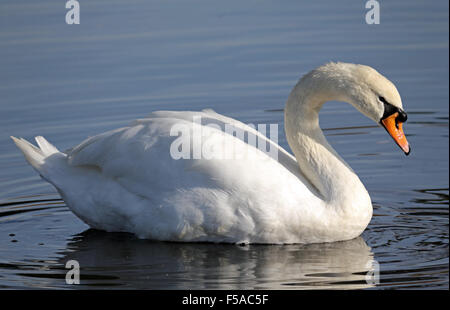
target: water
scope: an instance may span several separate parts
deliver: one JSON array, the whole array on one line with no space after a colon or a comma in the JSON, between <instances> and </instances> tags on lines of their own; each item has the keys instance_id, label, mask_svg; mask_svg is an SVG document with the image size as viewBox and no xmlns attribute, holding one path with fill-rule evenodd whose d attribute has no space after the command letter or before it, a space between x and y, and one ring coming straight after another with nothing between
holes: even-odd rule
<instances>
[{"instance_id":1,"label":"water","mask_svg":"<svg viewBox=\"0 0 450 310\"><path fill-rule=\"evenodd\" d=\"M264 289L368 288L373 289L411 288L448 289L448 81L448 1L381 1L381 25L365 25L363 1L282 1L126 1L81 1L81 25L64 24L65 4L55 0L27 1L5 0L0 6L0 288L151 288L183 289L187 288ZM371 195L374 206L374 217L362 236L354 240L329 244L276 246L161 243L137 239L131 235L106 233L91 230L71 213L54 189L38 177L9 139L11 134L29 139L41 134L61 149L72 147L88 136L125 125L134 119L159 109L194 110L209 108L248 123L277 123L283 128L283 108L289 92L300 76L313 68L330 60L368 64L378 69L397 85L409 118L404 130L412 147L412 154L406 158L384 131L346 104L333 102L326 105L321 113L321 125L331 144L356 171ZM81 286L65 285L65 263L70 259L79 260L81 267ZM366 281L366 273L379 263L380 283L374 286ZM279 143L287 149L284 133L280 129Z\"/></svg>"}]
</instances>

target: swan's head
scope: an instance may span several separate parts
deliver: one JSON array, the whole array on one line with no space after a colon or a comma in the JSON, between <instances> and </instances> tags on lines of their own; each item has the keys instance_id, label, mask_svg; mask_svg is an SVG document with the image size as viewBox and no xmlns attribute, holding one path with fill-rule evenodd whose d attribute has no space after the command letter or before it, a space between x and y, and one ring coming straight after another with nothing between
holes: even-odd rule
<instances>
[{"instance_id":1,"label":"swan's head","mask_svg":"<svg viewBox=\"0 0 450 310\"><path fill-rule=\"evenodd\" d=\"M374 69L369 66L345 63L330 63L315 69L312 73L321 79L325 78L325 85L331 92L331 96L338 100L346 101L350 103L354 106L362 113L378 124L384 127L400 148L408 155L410 151L410 147L403 132L403 124L407 119L407 115L403 109L401 98L399 93L393 83Z\"/></svg>"}]
</instances>

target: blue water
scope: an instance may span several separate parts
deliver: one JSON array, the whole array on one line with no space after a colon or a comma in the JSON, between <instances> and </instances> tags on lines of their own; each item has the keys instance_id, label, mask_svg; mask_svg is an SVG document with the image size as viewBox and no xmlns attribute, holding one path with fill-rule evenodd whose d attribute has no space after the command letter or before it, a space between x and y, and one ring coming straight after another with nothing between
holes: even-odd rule
<instances>
[{"instance_id":1,"label":"blue water","mask_svg":"<svg viewBox=\"0 0 450 310\"><path fill-rule=\"evenodd\" d=\"M49 0L33 1L3 0L0 4L0 288L230 288L293 289L326 288L433 288L448 289L448 114L449 90L448 1L381 1L380 25L366 25L364 1L152 1L81 1L81 25L66 25L64 1ZM326 104L320 115L322 127L332 145L357 173L370 193L374 206L374 218L361 237L351 241L320 245L260 246L155 243L124 234L110 234L91 230L70 212L53 187L39 178L10 140L10 135L27 138L42 135L62 150L70 148L89 136L122 126L155 110L197 110L209 108L247 123L277 123L283 128L283 108L289 92L301 75L328 61L343 61L370 65L392 80L400 91L408 118L405 130L413 152L406 158L384 131L346 104L333 102ZM65 261L77 258L81 267L81 286L70 286L65 283ZM364 280L372 262L379 262L380 280L374 287ZM281 129L278 140L284 148L289 148Z\"/></svg>"}]
</instances>

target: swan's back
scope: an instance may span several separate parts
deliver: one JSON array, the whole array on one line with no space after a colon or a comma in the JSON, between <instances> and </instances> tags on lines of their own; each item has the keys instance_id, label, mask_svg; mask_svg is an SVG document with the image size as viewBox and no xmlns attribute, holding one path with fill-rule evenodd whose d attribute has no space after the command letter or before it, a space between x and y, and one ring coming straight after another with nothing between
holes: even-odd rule
<instances>
[{"instance_id":1,"label":"swan's back","mask_svg":"<svg viewBox=\"0 0 450 310\"><path fill-rule=\"evenodd\" d=\"M170 153L171 146L178 137L170 134L174 126L187 126L192 134L194 125L192 120L193 116L200 116L207 124L224 125L232 120L213 112L161 112L151 113L147 118L136 121L130 126L111 131L89 138L67 153L66 161L71 170L66 174L62 173L50 181L55 185L73 212L93 227L109 231L131 231L143 238L184 241L243 242L262 242L266 243L299 242L298 226L303 222L312 224L306 220L311 218L320 201L301 177L294 157L276 145L279 157L278 161L224 131L207 126L202 126L203 133L207 138L213 153L224 145L234 145L233 153L240 159L214 159L194 158L174 160ZM254 134L258 134L254 129L232 119L234 124ZM192 148L202 147L205 142L197 142L191 139Z\"/></svg>"}]
</instances>

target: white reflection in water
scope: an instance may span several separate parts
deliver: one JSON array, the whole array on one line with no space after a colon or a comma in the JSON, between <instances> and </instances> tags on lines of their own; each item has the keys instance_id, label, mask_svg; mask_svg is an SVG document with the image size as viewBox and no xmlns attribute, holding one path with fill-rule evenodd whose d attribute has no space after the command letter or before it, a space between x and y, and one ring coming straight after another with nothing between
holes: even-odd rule
<instances>
[{"instance_id":1,"label":"white reflection in water","mask_svg":"<svg viewBox=\"0 0 450 310\"><path fill-rule=\"evenodd\" d=\"M128 234L112 233L89 230L73 238L59 263L63 264L70 260L79 261L81 269L81 285L93 286L102 285L124 286L132 282L134 288L189 289L294 289L305 288L350 289L371 287L376 283L373 253L362 237L348 241L332 243L305 245L260 245L240 246L221 244L194 244L155 242L140 240Z\"/></svg>"}]
</instances>

